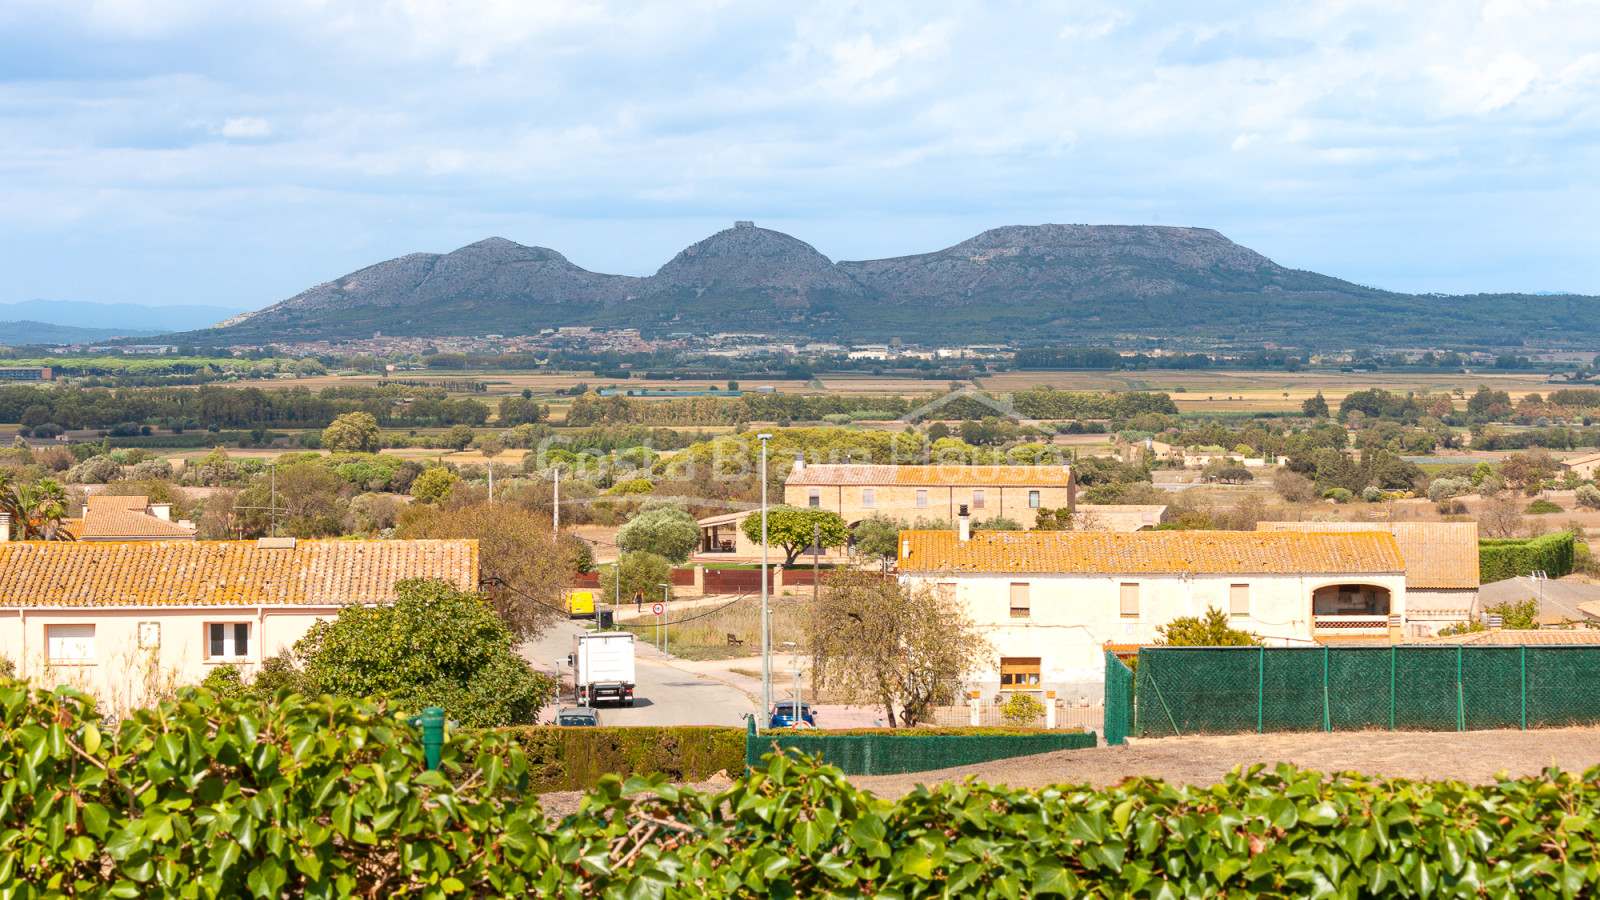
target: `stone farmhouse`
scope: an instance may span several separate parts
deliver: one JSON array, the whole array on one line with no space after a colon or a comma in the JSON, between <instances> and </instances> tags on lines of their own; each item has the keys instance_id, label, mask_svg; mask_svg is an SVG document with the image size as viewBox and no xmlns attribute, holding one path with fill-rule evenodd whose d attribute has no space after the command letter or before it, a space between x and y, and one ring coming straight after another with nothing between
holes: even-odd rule
<instances>
[{"instance_id":1,"label":"stone farmhouse","mask_svg":"<svg viewBox=\"0 0 1600 900\"><path fill-rule=\"evenodd\" d=\"M1026 528L1034 526L1039 509L1076 509L1076 483L1071 466L822 464L810 465L798 460L785 481L783 504L825 509L839 514L851 527L875 515L884 515L909 525L919 520L954 522L964 506L975 519L1009 518ZM760 555L760 542L749 542L740 527L750 511L700 519L702 533L701 554L719 554L747 558ZM1116 522L1127 518L1126 511L1119 511ZM1142 509L1133 512L1135 518L1148 512Z\"/></svg>"},{"instance_id":2,"label":"stone farmhouse","mask_svg":"<svg viewBox=\"0 0 1600 900\"><path fill-rule=\"evenodd\" d=\"M972 532L963 527L955 531L902 531L898 570L903 581L930 584L959 601L989 636L995 654L967 685L987 698L998 692L1082 691L1098 697L1103 690L1105 650L1110 646L1152 644L1160 637L1158 628L1181 616L1200 616L1212 607L1227 611L1233 627L1253 633L1273 645L1306 645L1329 635L1360 636L1384 645L1401 640L1408 607L1405 562L1392 535L1380 532L1292 533L1192 531L1092 532Z\"/></svg>"},{"instance_id":3,"label":"stone farmhouse","mask_svg":"<svg viewBox=\"0 0 1600 900\"><path fill-rule=\"evenodd\" d=\"M479 587L478 549L475 541L407 540L373 541L298 541L292 538L266 538L256 541L145 540L110 542L0 542L0 653L16 664L18 675L48 684L67 683L115 704L140 702L152 678L175 683L197 683L220 663L253 667L296 643L319 618L330 618L346 605L394 602L394 583L409 578L439 578L468 591Z\"/></svg>"}]
</instances>

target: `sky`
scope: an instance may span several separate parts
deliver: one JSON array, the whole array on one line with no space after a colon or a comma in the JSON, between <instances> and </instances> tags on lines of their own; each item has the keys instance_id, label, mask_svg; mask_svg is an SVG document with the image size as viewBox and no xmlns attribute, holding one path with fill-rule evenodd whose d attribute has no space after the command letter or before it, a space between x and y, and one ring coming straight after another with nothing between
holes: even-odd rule
<instances>
[{"instance_id":1,"label":"sky","mask_svg":"<svg viewBox=\"0 0 1600 900\"><path fill-rule=\"evenodd\" d=\"M392 3L286 0L250 4L167 0L0 0L0 303L33 299L263 307L325 280L410 251L444 252L491 235L555 249L589 270L645 276L690 244L743 218L798 236L835 260L930 252L1000 225L1049 223L1206 226L1285 265L1406 292L1600 291L1600 2L1521 2L1024 2L701 0L404 0Z\"/></svg>"}]
</instances>

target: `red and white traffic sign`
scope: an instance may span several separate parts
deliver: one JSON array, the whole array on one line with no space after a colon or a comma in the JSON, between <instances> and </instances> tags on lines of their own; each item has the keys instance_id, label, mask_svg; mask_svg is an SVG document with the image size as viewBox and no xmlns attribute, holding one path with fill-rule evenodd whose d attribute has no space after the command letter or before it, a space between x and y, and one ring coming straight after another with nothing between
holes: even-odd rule
<instances>
[{"instance_id":1,"label":"red and white traffic sign","mask_svg":"<svg viewBox=\"0 0 1600 900\"><path fill-rule=\"evenodd\" d=\"M654 603L652 606L652 610L653 614L660 616L664 614L664 604L660 603Z\"/></svg>"}]
</instances>

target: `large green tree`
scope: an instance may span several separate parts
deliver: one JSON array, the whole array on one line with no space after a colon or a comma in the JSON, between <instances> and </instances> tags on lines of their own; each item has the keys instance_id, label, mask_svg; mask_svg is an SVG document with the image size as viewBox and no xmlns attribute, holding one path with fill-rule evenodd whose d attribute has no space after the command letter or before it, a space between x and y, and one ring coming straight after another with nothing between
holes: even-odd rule
<instances>
[{"instance_id":1,"label":"large green tree","mask_svg":"<svg viewBox=\"0 0 1600 900\"><path fill-rule=\"evenodd\" d=\"M375 417L365 412L352 412L339 415L321 434L322 447L336 453L377 453L381 448L379 425Z\"/></svg>"},{"instance_id":2,"label":"large green tree","mask_svg":"<svg viewBox=\"0 0 1600 900\"><path fill-rule=\"evenodd\" d=\"M316 622L294 648L315 691L354 698L387 697L405 711L415 712L429 706L442 706L448 717L467 727L487 728L536 723L539 711L554 696L555 686L516 653L513 634L479 594L462 592L441 580L411 579L396 584L396 603L373 606L348 605L334 619Z\"/></svg>"},{"instance_id":3,"label":"large green tree","mask_svg":"<svg viewBox=\"0 0 1600 900\"><path fill-rule=\"evenodd\" d=\"M686 562L701 539L700 526L685 508L673 506L659 506L651 509L643 509L617 532L616 543L621 551L645 551L659 555L674 563Z\"/></svg>"},{"instance_id":4,"label":"large green tree","mask_svg":"<svg viewBox=\"0 0 1600 900\"><path fill-rule=\"evenodd\" d=\"M846 545L851 537L848 523L838 514L823 509L791 506L770 507L767 514L767 541L783 548L786 555L783 565L792 565L801 553L807 551L812 545L815 538L822 549ZM753 543L760 544L762 540L762 516L758 512L746 518L742 526L744 533Z\"/></svg>"}]
</instances>

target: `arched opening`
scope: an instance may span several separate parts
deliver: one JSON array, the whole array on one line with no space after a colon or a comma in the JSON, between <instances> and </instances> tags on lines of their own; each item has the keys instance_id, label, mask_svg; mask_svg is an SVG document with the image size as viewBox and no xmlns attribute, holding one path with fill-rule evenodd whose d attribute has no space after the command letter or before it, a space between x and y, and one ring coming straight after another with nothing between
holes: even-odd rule
<instances>
[{"instance_id":1,"label":"arched opening","mask_svg":"<svg viewBox=\"0 0 1600 900\"><path fill-rule=\"evenodd\" d=\"M1343 583L1323 586L1314 590L1312 596L1313 630L1329 636L1370 637L1388 635L1391 620L1392 596L1389 588L1379 585L1359 583Z\"/></svg>"}]
</instances>

